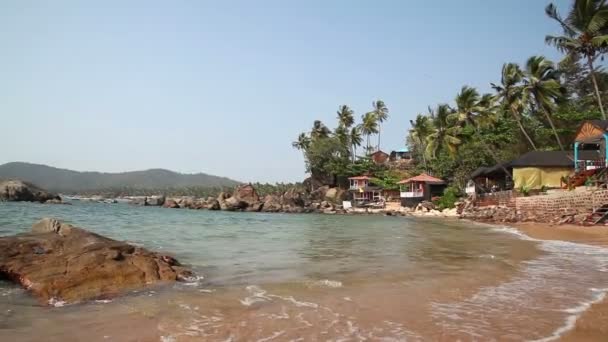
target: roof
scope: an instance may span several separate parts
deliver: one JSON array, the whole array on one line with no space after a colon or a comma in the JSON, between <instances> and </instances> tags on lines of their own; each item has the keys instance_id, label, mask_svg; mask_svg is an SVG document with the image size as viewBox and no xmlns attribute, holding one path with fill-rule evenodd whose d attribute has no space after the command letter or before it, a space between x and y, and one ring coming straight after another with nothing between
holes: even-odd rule
<instances>
[{"instance_id":1,"label":"roof","mask_svg":"<svg viewBox=\"0 0 608 342\"><path fill-rule=\"evenodd\" d=\"M420 175L403 180L397 183L400 184L404 184L414 182L422 182L432 184L442 184L446 183L442 180L431 176L425 173L420 174Z\"/></svg>"},{"instance_id":2,"label":"roof","mask_svg":"<svg viewBox=\"0 0 608 342\"><path fill-rule=\"evenodd\" d=\"M607 131L608 131L608 120L588 120L587 122L591 123L592 124L602 130Z\"/></svg>"},{"instance_id":3,"label":"roof","mask_svg":"<svg viewBox=\"0 0 608 342\"><path fill-rule=\"evenodd\" d=\"M574 167L574 159L572 151L532 151L523 155L511 162L512 167ZM579 151L582 152L589 152L587 151Z\"/></svg>"},{"instance_id":4,"label":"roof","mask_svg":"<svg viewBox=\"0 0 608 342\"><path fill-rule=\"evenodd\" d=\"M347 179L352 180L370 180L371 178L367 176L356 176L354 177L350 177Z\"/></svg>"},{"instance_id":5,"label":"roof","mask_svg":"<svg viewBox=\"0 0 608 342\"><path fill-rule=\"evenodd\" d=\"M486 174L488 167L482 167L484 166L480 167L479 167L473 171L470 175L470 178L473 179Z\"/></svg>"},{"instance_id":6,"label":"roof","mask_svg":"<svg viewBox=\"0 0 608 342\"><path fill-rule=\"evenodd\" d=\"M381 153L387 155L388 155L387 153L382 151L383 150L379 150L377 151L376 151L370 154L370 156L375 155Z\"/></svg>"},{"instance_id":7,"label":"roof","mask_svg":"<svg viewBox=\"0 0 608 342\"><path fill-rule=\"evenodd\" d=\"M404 153L409 152L409 149L406 147L398 149L397 148L394 152L400 153Z\"/></svg>"}]
</instances>

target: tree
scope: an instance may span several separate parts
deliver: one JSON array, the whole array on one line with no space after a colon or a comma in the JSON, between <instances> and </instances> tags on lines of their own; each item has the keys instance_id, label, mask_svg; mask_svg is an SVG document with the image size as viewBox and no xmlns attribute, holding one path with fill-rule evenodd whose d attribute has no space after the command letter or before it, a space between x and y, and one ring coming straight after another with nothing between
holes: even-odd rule
<instances>
[{"instance_id":1,"label":"tree","mask_svg":"<svg viewBox=\"0 0 608 342\"><path fill-rule=\"evenodd\" d=\"M416 117L415 121L410 120L411 127L409 131L409 135L412 140L419 146L418 150L421 151L420 155L422 155L425 171L428 167L425 153L427 149L427 137L430 135L432 127L428 116L419 113Z\"/></svg>"},{"instance_id":2,"label":"tree","mask_svg":"<svg viewBox=\"0 0 608 342\"><path fill-rule=\"evenodd\" d=\"M435 111L430 110L430 116L431 128L429 134L426 136L427 146L424 153L430 158L435 158L439 148L443 148L447 149L448 153L453 156L461 142L458 136L460 132L460 127L453 124L455 123L451 119L453 112L451 108L446 104L439 104Z\"/></svg>"},{"instance_id":3,"label":"tree","mask_svg":"<svg viewBox=\"0 0 608 342\"><path fill-rule=\"evenodd\" d=\"M329 128L327 128L320 120L316 120L313 122L313 126L311 132L311 137L312 139L327 138L331 132Z\"/></svg>"},{"instance_id":4,"label":"tree","mask_svg":"<svg viewBox=\"0 0 608 342\"><path fill-rule=\"evenodd\" d=\"M355 126L351 128L350 135L350 139L352 151L352 160L354 163L356 156L356 148L361 145L362 141L361 127L359 126Z\"/></svg>"},{"instance_id":5,"label":"tree","mask_svg":"<svg viewBox=\"0 0 608 342\"><path fill-rule=\"evenodd\" d=\"M372 113L375 117L378 123L378 143L377 148L379 151L380 147L381 125L381 124L388 119L388 115L389 111L385 104L382 100L378 100L372 103L373 109L370 113Z\"/></svg>"},{"instance_id":6,"label":"tree","mask_svg":"<svg viewBox=\"0 0 608 342\"><path fill-rule=\"evenodd\" d=\"M296 141L292 142L292 146L297 149L303 151L307 150L310 146L311 141L309 137L305 133L301 133Z\"/></svg>"},{"instance_id":7,"label":"tree","mask_svg":"<svg viewBox=\"0 0 608 342\"><path fill-rule=\"evenodd\" d=\"M371 149L370 144L370 136L379 132L378 129L378 120L376 116L373 112L368 112L362 116L361 133L367 137L366 151L369 155Z\"/></svg>"},{"instance_id":8,"label":"tree","mask_svg":"<svg viewBox=\"0 0 608 342\"><path fill-rule=\"evenodd\" d=\"M494 160L497 164L501 162L493 148L488 144L483 142L480 132L480 128L490 125L496 121L495 105L493 96L489 94L485 94L481 97L476 89L468 86L463 86L460 91L455 100L457 108L454 116L463 124L468 124L473 128L475 133L488 153ZM500 166L507 175L511 174L504 166Z\"/></svg>"},{"instance_id":9,"label":"tree","mask_svg":"<svg viewBox=\"0 0 608 342\"><path fill-rule=\"evenodd\" d=\"M545 39L546 43L555 46L557 49L566 54L566 59L574 59L579 56L585 57L593 83L596 97L603 118L607 119L605 114L593 63L598 54L606 51L608 44L608 36L607 31L608 25L608 5L605 0L575 0L565 20L560 16L555 5L551 3L546 7L545 11L548 16L558 22L562 28L564 35L560 36L547 35Z\"/></svg>"},{"instance_id":10,"label":"tree","mask_svg":"<svg viewBox=\"0 0 608 342\"><path fill-rule=\"evenodd\" d=\"M340 106L337 112L339 124L340 125L344 126L346 128L350 128L354 123L354 111L351 109L346 105L341 105L343 106Z\"/></svg>"},{"instance_id":11,"label":"tree","mask_svg":"<svg viewBox=\"0 0 608 342\"><path fill-rule=\"evenodd\" d=\"M349 131L345 126L341 125L339 125L334 131L334 135L338 140L344 147L344 151L349 153L351 145L350 142L350 136Z\"/></svg>"},{"instance_id":12,"label":"tree","mask_svg":"<svg viewBox=\"0 0 608 342\"><path fill-rule=\"evenodd\" d=\"M514 63L504 63L502 69L501 80L501 84L498 85L491 83L492 88L497 92L497 96L501 103L503 111L510 114L517 123L520 129L534 150L538 150L534 142L526 130L522 122L522 116L524 108L522 87L520 85L523 79L523 73L518 65Z\"/></svg>"},{"instance_id":13,"label":"tree","mask_svg":"<svg viewBox=\"0 0 608 342\"><path fill-rule=\"evenodd\" d=\"M530 102L531 106L542 112L550 125L556 140L561 150L565 151L551 116L552 111L555 107L555 102L562 97L563 91L559 81L559 74L555 68L554 63L542 56L533 56L528 59L524 73L523 84L523 102Z\"/></svg>"}]
</instances>

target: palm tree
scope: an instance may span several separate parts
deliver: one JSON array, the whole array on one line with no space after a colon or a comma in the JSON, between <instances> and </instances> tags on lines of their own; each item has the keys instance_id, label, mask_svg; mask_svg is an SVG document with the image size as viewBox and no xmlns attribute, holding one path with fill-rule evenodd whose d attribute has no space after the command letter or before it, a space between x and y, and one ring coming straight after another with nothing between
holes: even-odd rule
<instances>
[{"instance_id":1,"label":"palm tree","mask_svg":"<svg viewBox=\"0 0 608 342\"><path fill-rule=\"evenodd\" d=\"M339 124L345 127L346 128L350 128L354 123L354 111L346 105L341 105L337 111Z\"/></svg>"},{"instance_id":2,"label":"palm tree","mask_svg":"<svg viewBox=\"0 0 608 342\"><path fill-rule=\"evenodd\" d=\"M328 137L331 132L320 120L315 120L313 124L313 127L311 131L311 138L314 139L320 138L324 138Z\"/></svg>"},{"instance_id":3,"label":"palm tree","mask_svg":"<svg viewBox=\"0 0 608 342\"><path fill-rule=\"evenodd\" d=\"M427 138L431 133L431 123L429 117L423 114L417 114L415 121L410 120L411 127L409 133L410 137L415 143L419 145L419 150L423 153L421 153L425 169L427 169L426 153L427 147Z\"/></svg>"},{"instance_id":4,"label":"palm tree","mask_svg":"<svg viewBox=\"0 0 608 342\"><path fill-rule=\"evenodd\" d=\"M548 16L558 22L562 27L564 35L560 36L555 36L547 35L545 39L546 43L555 46L557 49L566 54L566 59L574 59L579 56L586 58L587 65L589 69L598 103L603 118L606 119L593 63L598 54L605 52L608 45L608 35L606 31L608 27L608 5L605 0L574 0L570 11L565 19L560 16L555 5L551 3L546 7L545 11Z\"/></svg>"},{"instance_id":5,"label":"palm tree","mask_svg":"<svg viewBox=\"0 0 608 342\"><path fill-rule=\"evenodd\" d=\"M367 153L370 153L370 136L379 132L378 129L378 120L376 116L373 112L368 112L362 116L361 133L367 137L367 143L366 147Z\"/></svg>"},{"instance_id":6,"label":"palm tree","mask_svg":"<svg viewBox=\"0 0 608 342\"><path fill-rule=\"evenodd\" d=\"M559 75L553 63L549 60L542 56L533 56L528 59L524 73L523 84L523 101L530 103L544 114L546 119L549 123L554 134L556 140L561 150L565 151L552 119L551 115L552 111L555 106L555 101L562 96L562 88L559 81Z\"/></svg>"},{"instance_id":7,"label":"palm tree","mask_svg":"<svg viewBox=\"0 0 608 342\"><path fill-rule=\"evenodd\" d=\"M352 149L352 160L354 163L356 156L356 148L361 145L362 141L361 127L359 126L355 126L351 128L350 135L350 141Z\"/></svg>"},{"instance_id":8,"label":"palm tree","mask_svg":"<svg viewBox=\"0 0 608 342\"><path fill-rule=\"evenodd\" d=\"M535 143L527 132L522 122L522 115L524 108L522 87L519 86L523 79L523 73L518 65L514 63L504 63L502 69L501 84L498 85L491 83L492 88L497 92L497 97L501 102L502 108L505 112L510 114L517 123L520 129L534 150L537 150Z\"/></svg>"},{"instance_id":9,"label":"palm tree","mask_svg":"<svg viewBox=\"0 0 608 342\"><path fill-rule=\"evenodd\" d=\"M457 108L456 113L452 114L460 123L470 125L474 130L480 141L490 156L499 164L500 161L491 145L485 143L481 137L480 128L486 126L492 125L496 121L495 100L491 94L485 94L481 97L476 89L468 86L463 86L460 91L455 100ZM501 167L506 174L510 176L510 172L500 163Z\"/></svg>"},{"instance_id":10,"label":"palm tree","mask_svg":"<svg viewBox=\"0 0 608 342\"><path fill-rule=\"evenodd\" d=\"M430 110L430 116L431 128L429 134L427 134L426 139L427 144L425 152L426 155L431 158L435 158L440 147L446 148L451 155L455 154L459 145L462 143L458 136L460 133L460 127L454 125L451 119L453 111L447 104L440 104L435 111Z\"/></svg>"},{"instance_id":11,"label":"palm tree","mask_svg":"<svg viewBox=\"0 0 608 342\"><path fill-rule=\"evenodd\" d=\"M310 146L311 141L309 137L305 133L301 133L296 141L292 142L292 147L293 147L299 150L306 151Z\"/></svg>"},{"instance_id":12,"label":"palm tree","mask_svg":"<svg viewBox=\"0 0 608 342\"><path fill-rule=\"evenodd\" d=\"M351 149L350 148L350 138L349 131L345 126L341 125L339 125L334 131L334 135L338 140L343 148L344 154L347 155Z\"/></svg>"},{"instance_id":13,"label":"palm tree","mask_svg":"<svg viewBox=\"0 0 608 342\"><path fill-rule=\"evenodd\" d=\"M371 113L375 116L378 123L378 143L377 148L379 151L380 147L381 125L382 123L388 119L389 115L388 116L389 111L385 104L382 100L377 100L372 103L373 109L370 113Z\"/></svg>"}]
</instances>

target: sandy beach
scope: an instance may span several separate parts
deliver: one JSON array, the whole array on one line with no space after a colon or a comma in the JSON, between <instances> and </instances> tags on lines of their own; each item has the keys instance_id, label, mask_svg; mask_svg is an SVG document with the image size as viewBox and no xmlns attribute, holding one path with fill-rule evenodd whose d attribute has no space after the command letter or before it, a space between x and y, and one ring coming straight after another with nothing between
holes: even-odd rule
<instances>
[{"instance_id":1,"label":"sandy beach","mask_svg":"<svg viewBox=\"0 0 608 342\"><path fill-rule=\"evenodd\" d=\"M592 245L608 247L608 227L602 226L595 226L587 227L572 225L553 225L528 222L526 223L510 224L514 227L531 237L538 239L567 241ZM576 322L576 327L562 337L561 341L604 341L608 340L608 298L605 298L598 303L594 304L580 316Z\"/></svg>"}]
</instances>

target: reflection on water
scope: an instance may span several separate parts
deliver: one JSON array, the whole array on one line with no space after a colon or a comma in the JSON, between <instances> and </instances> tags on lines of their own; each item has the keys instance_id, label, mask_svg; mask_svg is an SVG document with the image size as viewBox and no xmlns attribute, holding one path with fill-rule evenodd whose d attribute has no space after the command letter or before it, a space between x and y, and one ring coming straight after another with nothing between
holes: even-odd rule
<instances>
[{"instance_id":1,"label":"reflection on water","mask_svg":"<svg viewBox=\"0 0 608 342\"><path fill-rule=\"evenodd\" d=\"M519 236L464 222L373 216L300 215L234 213L77 203L72 206L0 203L0 235L27 231L35 220L47 216L60 218L107 236L171 253L184 263L190 264L203 279L195 283L164 286L132 293L108 302L94 302L55 308L41 308L21 290L9 284L0 284L0 340L38 340L42 337L59 340L226 340L346 340L488 339L529 339L553 336L573 315L566 310L597 297L608 278L603 264L604 250L600 248L590 250L575 244L560 246L523 239ZM568 271L567 282L560 281L560 273ZM80 327L76 331L65 326Z\"/></svg>"}]
</instances>

